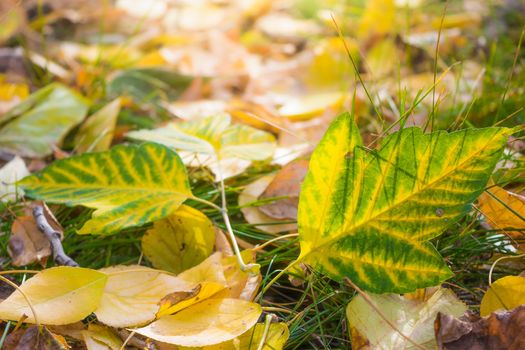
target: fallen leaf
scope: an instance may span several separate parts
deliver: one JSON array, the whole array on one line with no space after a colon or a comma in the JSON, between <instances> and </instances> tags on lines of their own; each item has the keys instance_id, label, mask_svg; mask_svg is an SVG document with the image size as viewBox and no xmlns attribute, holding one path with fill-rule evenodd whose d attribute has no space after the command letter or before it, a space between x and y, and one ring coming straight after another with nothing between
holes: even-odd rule
<instances>
[{"instance_id":1,"label":"fallen leaf","mask_svg":"<svg viewBox=\"0 0 525 350\"><path fill-rule=\"evenodd\" d=\"M121 106L121 99L117 98L103 107L91 116L83 123L78 132L75 139L76 147L76 151L79 153L99 151L105 151L109 149L112 141L117 119Z\"/></svg>"},{"instance_id":2,"label":"fallen leaf","mask_svg":"<svg viewBox=\"0 0 525 350\"><path fill-rule=\"evenodd\" d=\"M119 336L113 332L110 328L95 324L90 324L87 330L82 331L82 336L88 350L120 350L123 344L123 343Z\"/></svg>"},{"instance_id":3,"label":"fallen leaf","mask_svg":"<svg viewBox=\"0 0 525 350\"><path fill-rule=\"evenodd\" d=\"M210 298L225 288L223 284L212 282L202 282L190 291L182 291L171 293L162 298L159 304L159 310L156 315L157 318L168 315L174 314L197 303Z\"/></svg>"},{"instance_id":4,"label":"fallen leaf","mask_svg":"<svg viewBox=\"0 0 525 350\"><path fill-rule=\"evenodd\" d=\"M70 349L65 339L61 336L52 333L45 327L40 328L37 326L31 326L26 329L21 328L11 333L6 339L2 349L7 350L65 350Z\"/></svg>"},{"instance_id":5,"label":"fallen leaf","mask_svg":"<svg viewBox=\"0 0 525 350\"><path fill-rule=\"evenodd\" d=\"M83 120L87 113L88 103L85 99L65 86L54 83L29 97L0 118L0 122L8 120L7 124L0 129L0 149L22 156L33 157L42 157L51 154L54 146L59 144L68 131Z\"/></svg>"},{"instance_id":6,"label":"fallen leaf","mask_svg":"<svg viewBox=\"0 0 525 350\"><path fill-rule=\"evenodd\" d=\"M327 110L332 109L334 114L338 113L342 107L345 100L345 95L340 92L337 91L333 92L328 92L310 93L303 96L294 97L290 97L288 101L278 109L279 115L292 120L304 120L313 118L319 116L327 111Z\"/></svg>"},{"instance_id":7,"label":"fallen leaf","mask_svg":"<svg viewBox=\"0 0 525 350\"><path fill-rule=\"evenodd\" d=\"M27 168L23 159L17 156L10 161L6 164L0 169L0 202L16 201L20 197L24 195L24 191L15 184L19 180L20 180L26 176L30 175L29 171Z\"/></svg>"},{"instance_id":8,"label":"fallen leaf","mask_svg":"<svg viewBox=\"0 0 525 350\"><path fill-rule=\"evenodd\" d=\"M262 339L265 327L265 323L257 323L254 327L243 334L236 339L235 340L219 344L204 347L203 350L258 350ZM285 323L272 323L269 327L267 335L261 350L282 350L289 337L289 330Z\"/></svg>"},{"instance_id":9,"label":"fallen leaf","mask_svg":"<svg viewBox=\"0 0 525 350\"><path fill-rule=\"evenodd\" d=\"M496 311L505 310L511 310L525 303L525 277L517 276L507 276L497 280L489 286L481 302L480 309L480 315L484 317Z\"/></svg>"},{"instance_id":10,"label":"fallen leaf","mask_svg":"<svg viewBox=\"0 0 525 350\"><path fill-rule=\"evenodd\" d=\"M487 223L492 227L496 229L503 229L505 233L519 240L523 240L523 232L518 230L525 230L525 197L521 195L506 190L498 186L492 186L483 193L479 198L479 209L483 214Z\"/></svg>"},{"instance_id":11,"label":"fallen leaf","mask_svg":"<svg viewBox=\"0 0 525 350\"><path fill-rule=\"evenodd\" d=\"M218 294L224 297L241 299L251 301L254 299L258 291L262 277L260 273L256 274L242 271L239 266L236 256L223 256L221 260L221 264L226 282L227 288ZM241 252L241 255L245 263L256 263L256 253L253 251L248 249Z\"/></svg>"},{"instance_id":12,"label":"fallen leaf","mask_svg":"<svg viewBox=\"0 0 525 350\"><path fill-rule=\"evenodd\" d=\"M286 165L279 171L259 198L260 199L269 199L279 197L286 197L258 207L260 211L272 218L279 219L286 219L297 220L297 209L301 184L308 170L308 160L303 160L299 159Z\"/></svg>"},{"instance_id":13,"label":"fallen leaf","mask_svg":"<svg viewBox=\"0 0 525 350\"><path fill-rule=\"evenodd\" d=\"M466 305L459 300L450 289L440 288L427 300L411 300L396 294L387 294L381 295L369 294L370 298L381 311L385 317L408 337L418 344L428 348L434 348L436 344L434 337L434 321L439 311L459 317L467 310ZM416 349L415 345L409 342L388 324L375 309L370 306L364 298L358 295L348 305L346 311L353 346L357 349L367 348L372 349Z\"/></svg>"},{"instance_id":14,"label":"fallen leaf","mask_svg":"<svg viewBox=\"0 0 525 350\"><path fill-rule=\"evenodd\" d=\"M164 316L145 327L134 330L139 334L166 343L183 346L194 347L212 345L233 339L250 329L257 321L262 311L261 305L238 299L207 299L181 311L174 315Z\"/></svg>"},{"instance_id":15,"label":"fallen leaf","mask_svg":"<svg viewBox=\"0 0 525 350\"><path fill-rule=\"evenodd\" d=\"M459 319L452 316L440 313L437 317L435 323L435 332L439 350L462 350L466 349L479 350L487 349L494 350L519 350L525 348L525 334L523 330L525 327L525 304L510 311L496 312L487 317L483 318L472 314L460 317Z\"/></svg>"},{"instance_id":16,"label":"fallen leaf","mask_svg":"<svg viewBox=\"0 0 525 350\"><path fill-rule=\"evenodd\" d=\"M270 184L277 174L266 175L247 185L238 197L238 203L247 222L255 226L260 230L271 233L278 233L288 231L297 231L297 224L277 224L278 220L270 217L262 212L255 204L259 201L259 197L263 194L265 190Z\"/></svg>"},{"instance_id":17,"label":"fallen leaf","mask_svg":"<svg viewBox=\"0 0 525 350\"><path fill-rule=\"evenodd\" d=\"M181 205L173 215L167 218L155 222L152 229L148 230L142 239L142 251L154 267L175 273L180 273L188 269L197 265L203 261L212 253L215 239L215 231L212 223L202 212L185 205Z\"/></svg>"},{"instance_id":18,"label":"fallen leaf","mask_svg":"<svg viewBox=\"0 0 525 350\"><path fill-rule=\"evenodd\" d=\"M100 322L112 327L123 327L140 326L152 321L159 309L159 303L164 296L175 291L188 291L192 289L194 284L188 283L182 279L168 274L161 271L137 265L129 266L117 266L101 269L100 272L107 276L107 281L98 308L94 311Z\"/></svg>"},{"instance_id":19,"label":"fallen leaf","mask_svg":"<svg viewBox=\"0 0 525 350\"><path fill-rule=\"evenodd\" d=\"M100 272L86 268L61 266L49 268L38 273L21 285L20 290L28 297L32 304L39 322L48 325L63 325L73 323L83 319L93 312L98 306L108 277ZM0 304L0 319L17 321L26 316L24 322L35 323L34 316L23 295L17 290Z\"/></svg>"},{"instance_id":20,"label":"fallen leaf","mask_svg":"<svg viewBox=\"0 0 525 350\"><path fill-rule=\"evenodd\" d=\"M12 259L13 266L24 266L36 262L44 265L48 258L52 253L50 242L44 234L39 230L33 216L23 216L15 219L11 228L11 235L9 239L8 252Z\"/></svg>"}]
</instances>

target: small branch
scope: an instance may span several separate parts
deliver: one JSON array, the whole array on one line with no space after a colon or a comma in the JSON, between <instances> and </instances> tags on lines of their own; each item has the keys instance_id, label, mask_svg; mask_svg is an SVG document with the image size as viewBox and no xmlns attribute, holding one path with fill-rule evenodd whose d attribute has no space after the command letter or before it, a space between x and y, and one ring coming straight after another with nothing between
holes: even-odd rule
<instances>
[{"instance_id":1,"label":"small branch","mask_svg":"<svg viewBox=\"0 0 525 350\"><path fill-rule=\"evenodd\" d=\"M53 256L54 261L59 265L72 266L80 266L74 260L67 255L64 252L60 238L60 233L51 227L46 218L44 214L43 206L37 205L33 209L33 215L37 224L38 229L46 236L50 243L52 248Z\"/></svg>"}]
</instances>

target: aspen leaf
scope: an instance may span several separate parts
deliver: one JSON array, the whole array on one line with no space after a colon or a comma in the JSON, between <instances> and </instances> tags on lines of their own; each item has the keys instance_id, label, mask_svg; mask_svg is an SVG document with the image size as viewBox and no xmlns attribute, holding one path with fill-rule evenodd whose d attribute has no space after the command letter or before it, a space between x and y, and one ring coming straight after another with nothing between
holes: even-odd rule
<instances>
[{"instance_id":1,"label":"aspen leaf","mask_svg":"<svg viewBox=\"0 0 525 350\"><path fill-rule=\"evenodd\" d=\"M142 240L142 249L144 254L153 265L154 267L175 273L180 273L188 269L197 265L203 261L212 253L215 240L215 232L212 222L201 212L183 204L174 214L164 219L155 222L153 228L147 231Z\"/></svg>"},{"instance_id":2,"label":"aspen leaf","mask_svg":"<svg viewBox=\"0 0 525 350\"><path fill-rule=\"evenodd\" d=\"M137 265L131 266L118 266L101 269L100 272L105 274L108 279L101 298L99 307L94 311L97 317L102 323L114 327L120 327L141 326L155 319L155 316L159 308L159 303L164 296L175 291L190 291L194 286L181 279L153 269Z\"/></svg>"},{"instance_id":3,"label":"aspen leaf","mask_svg":"<svg viewBox=\"0 0 525 350\"><path fill-rule=\"evenodd\" d=\"M35 310L39 322L48 325L63 325L73 323L83 319L94 311L98 306L108 277L100 272L84 268L60 266L47 269L40 272L22 284L20 288L30 300ZM0 319L17 321L25 315L27 318L24 322L35 323L33 314L25 299L19 291L15 291L7 299L0 303Z\"/></svg>"},{"instance_id":4,"label":"aspen leaf","mask_svg":"<svg viewBox=\"0 0 525 350\"><path fill-rule=\"evenodd\" d=\"M309 169L302 186L299 203L298 218L301 252L298 260L337 280L348 277L361 288L378 293L392 292L405 293L416 289L435 285L451 276L451 272L437 250L427 241L440 235L446 228L469 210L472 203L482 192L504 148L509 131L504 128L467 129L451 133L440 131L425 135L420 128L405 128L386 137L377 150L369 151L363 148L357 125L350 114L344 113L333 122L311 157Z\"/></svg>"},{"instance_id":5,"label":"aspen leaf","mask_svg":"<svg viewBox=\"0 0 525 350\"><path fill-rule=\"evenodd\" d=\"M468 309L449 289L439 288L428 300L411 300L403 296L392 294L376 295L371 293L369 296L376 306L380 308L385 317L414 342L429 348L435 348L434 329L434 321L439 311L459 317ZM353 346L357 348L365 344L371 349L394 349L398 348L416 349L413 344L409 342L388 324L359 294L348 305L346 311Z\"/></svg>"},{"instance_id":6,"label":"aspen leaf","mask_svg":"<svg viewBox=\"0 0 525 350\"><path fill-rule=\"evenodd\" d=\"M493 312L501 310L511 310L518 306L525 304L525 277L517 276L507 276L497 280L489 286L481 302L480 309L480 315L484 317L489 315Z\"/></svg>"},{"instance_id":7,"label":"aspen leaf","mask_svg":"<svg viewBox=\"0 0 525 350\"><path fill-rule=\"evenodd\" d=\"M196 347L216 344L230 340L244 333L256 323L262 311L261 306L251 302L235 299L207 299L173 315L165 316L142 328L133 330L139 334L161 342L182 346Z\"/></svg>"},{"instance_id":8,"label":"aspen leaf","mask_svg":"<svg viewBox=\"0 0 525 350\"><path fill-rule=\"evenodd\" d=\"M226 114L219 114L198 120L178 123L173 122L163 127L152 130L141 130L128 133L127 136L133 139L157 142L177 150L191 152L211 157L209 165L213 172L218 176L217 161L226 162L231 159L236 161L245 160L264 160L272 157L275 147L275 140L272 134L244 125L231 125L231 117ZM221 167L227 169L226 165Z\"/></svg>"},{"instance_id":9,"label":"aspen leaf","mask_svg":"<svg viewBox=\"0 0 525 350\"><path fill-rule=\"evenodd\" d=\"M96 151L105 151L110 148L113 135L121 105L121 99L117 98L103 107L87 119L80 128L75 138L76 148L77 152L80 153Z\"/></svg>"},{"instance_id":10,"label":"aspen leaf","mask_svg":"<svg viewBox=\"0 0 525 350\"><path fill-rule=\"evenodd\" d=\"M160 144L147 143L139 146L117 146L106 152L90 153L56 161L40 172L25 178L19 182L26 192L27 196L44 200L50 202L84 206L96 209L91 219L77 233L84 234L91 233L108 234L129 227L142 225L148 222L161 219L175 212L185 199L192 196L185 167L176 153Z\"/></svg>"}]
</instances>

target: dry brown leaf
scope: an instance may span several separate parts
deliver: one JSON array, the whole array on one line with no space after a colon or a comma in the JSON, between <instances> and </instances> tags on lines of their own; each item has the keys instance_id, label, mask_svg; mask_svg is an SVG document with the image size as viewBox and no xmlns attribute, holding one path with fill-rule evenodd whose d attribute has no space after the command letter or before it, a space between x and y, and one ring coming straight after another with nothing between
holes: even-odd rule
<instances>
[{"instance_id":1,"label":"dry brown leaf","mask_svg":"<svg viewBox=\"0 0 525 350\"><path fill-rule=\"evenodd\" d=\"M438 314L434 326L439 349L444 350L482 350L486 349L495 350L516 350L525 349L525 319L525 304L510 311L492 313L491 315L485 318L481 318L476 315L469 315L463 316L459 319L449 315L442 314Z\"/></svg>"},{"instance_id":2,"label":"dry brown leaf","mask_svg":"<svg viewBox=\"0 0 525 350\"><path fill-rule=\"evenodd\" d=\"M35 326L32 326L26 329L21 328L11 333L6 339L2 349L7 350L66 350L70 348L65 340L62 336L51 333L46 327L43 327L39 335L39 327Z\"/></svg>"},{"instance_id":3,"label":"dry brown leaf","mask_svg":"<svg viewBox=\"0 0 525 350\"><path fill-rule=\"evenodd\" d=\"M270 217L277 219L287 219L296 220L298 203L301 184L308 170L308 160L299 159L288 164L280 170L259 198L260 199L269 199L279 197L287 197L259 207L259 210Z\"/></svg>"}]
</instances>

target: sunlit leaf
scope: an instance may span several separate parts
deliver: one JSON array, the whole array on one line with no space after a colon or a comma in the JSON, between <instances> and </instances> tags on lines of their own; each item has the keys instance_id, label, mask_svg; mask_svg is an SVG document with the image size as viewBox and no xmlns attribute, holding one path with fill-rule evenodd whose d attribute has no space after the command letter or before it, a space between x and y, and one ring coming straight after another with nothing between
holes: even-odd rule
<instances>
[{"instance_id":1,"label":"sunlit leaf","mask_svg":"<svg viewBox=\"0 0 525 350\"><path fill-rule=\"evenodd\" d=\"M159 303L164 296L175 291L190 291L193 287L189 285L183 280L154 269L136 265L132 266L118 266L101 269L100 272L105 274L108 278L100 303L99 307L94 311L98 319L105 324L114 327L125 327L145 325L155 319L155 315L159 308Z\"/></svg>"},{"instance_id":2,"label":"sunlit leaf","mask_svg":"<svg viewBox=\"0 0 525 350\"><path fill-rule=\"evenodd\" d=\"M309 171L303 183L300 197L298 219L301 248L299 260L310 264L320 271L338 280L347 277L364 289L375 292L407 292L423 287L435 285L451 276L451 272L434 247L426 241L441 234L443 230L469 210L471 204L483 190L496 163L500 157L507 138L507 128L466 129L452 133L440 132L425 134L418 128L405 128L386 137L378 150L370 151L364 148L356 125L351 116L346 112L334 121L312 155Z\"/></svg>"},{"instance_id":3,"label":"sunlit leaf","mask_svg":"<svg viewBox=\"0 0 525 350\"><path fill-rule=\"evenodd\" d=\"M188 292L175 292L167 295L159 302L159 310L157 313L157 318L168 315L174 314L182 310L213 296L226 287L222 284L214 282L202 282L190 291Z\"/></svg>"},{"instance_id":4,"label":"sunlit leaf","mask_svg":"<svg viewBox=\"0 0 525 350\"><path fill-rule=\"evenodd\" d=\"M490 285L481 302L480 311L481 316L487 316L496 311L501 310L511 310L518 306L525 304L525 277L517 276L507 276L499 279Z\"/></svg>"},{"instance_id":5,"label":"sunlit leaf","mask_svg":"<svg viewBox=\"0 0 525 350\"><path fill-rule=\"evenodd\" d=\"M381 311L386 318L414 342L428 348L436 348L434 333L434 321L439 311L457 317L462 316L467 309L466 305L459 300L450 289L439 288L428 300L412 300L396 294L374 295L369 295L370 299ZM350 328L350 334L353 346L359 348L365 344L372 349L416 349L414 345L392 328L364 298L358 295L347 306L346 313Z\"/></svg>"},{"instance_id":6,"label":"sunlit leaf","mask_svg":"<svg viewBox=\"0 0 525 350\"><path fill-rule=\"evenodd\" d=\"M92 218L80 229L79 233L109 233L163 218L175 212L185 199L192 196L185 168L177 154L166 147L152 143L148 143L138 146L117 146L107 152L91 153L72 157L54 162L41 172L23 179L20 183L28 196L56 203L63 203L69 205L81 205L96 209Z\"/></svg>"},{"instance_id":7,"label":"sunlit leaf","mask_svg":"<svg viewBox=\"0 0 525 350\"><path fill-rule=\"evenodd\" d=\"M93 312L98 306L108 277L103 273L93 270L77 267L67 267L63 266L46 269L35 275L20 286L21 291L28 297L32 304L39 322L48 325L63 325L80 321ZM35 323L34 315L20 291L16 291L0 304L0 319L17 321L25 315L29 317L24 322Z\"/></svg>"},{"instance_id":8,"label":"sunlit leaf","mask_svg":"<svg viewBox=\"0 0 525 350\"><path fill-rule=\"evenodd\" d=\"M201 212L183 204L174 214L164 219L155 222L152 229L148 230L142 239L142 251L154 267L175 273L179 273L199 264L207 258L212 253L215 240L215 232L212 222Z\"/></svg>"},{"instance_id":9,"label":"sunlit leaf","mask_svg":"<svg viewBox=\"0 0 525 350\"><path fill-rule=\"evenodd\" d=\"M59 144L68 131L83 120L87 113L88 107L87 101L76 93L60 84L53 84L32 95L25 101L2 117L1 121L10 121L0 129L0 149L18 154L22 156L35 157L40 157L52 154L53 146Z\"/></svg>"},{"instance_id":10,"label":"sunlit leaf","mask_svg":"<svg viewBox=\"0 0 525 350\"><path fill-rule=\"evenodd\" d=\"M236 340L231 341L215 345L203 347L203 350L258 350L264 333L265 324L261 323L257 323L254 327L243 334ZM285 323L272 323L269 327L267 335L264 342L264 346L260 349L265 350L282 350L289 337L289 330Z\"/></svg>"},{"instance_id":11,"label":"sunlit leaf","mask_svg":"<svg viewBox=\"0 0 525 350\"><path fill-rule=\"evenodd\" d=\"M336 113L342 107L345 97L341 92L336 91L332 92L311 93L297 98L292 98L279 108L279 114L284 117L294 120L309 119L322 114L328 109L332 108Z\"/></svg>"},{"instance_id":12,"label":"sunlit leaf","mask_svg":"<svg viewBox=\"0 0 525 350\"><path fill-rule=\"evenodd\" d=\"M262 311L261 306L251 302L235 299L208 299L174 314L163 317L145 327L134 330L139 334L163 342L183 346L196 347L216 344L233 339L244 333L256 323Z\"/></svg>"},{"instance_id":13,"label":"sunlit leaf","mask_svg":"<svg viewBox=\"0 0 525 350\"><path fill-rule=\"evenodd\" d=\"M105 151L109 149L113 138L114 131L121 105L121 99L117 98L89 117L85 123L83 123L78 132L75 139L76 147L76 152L81 153L95 151Z\"/></svg>"}]
</instances>

